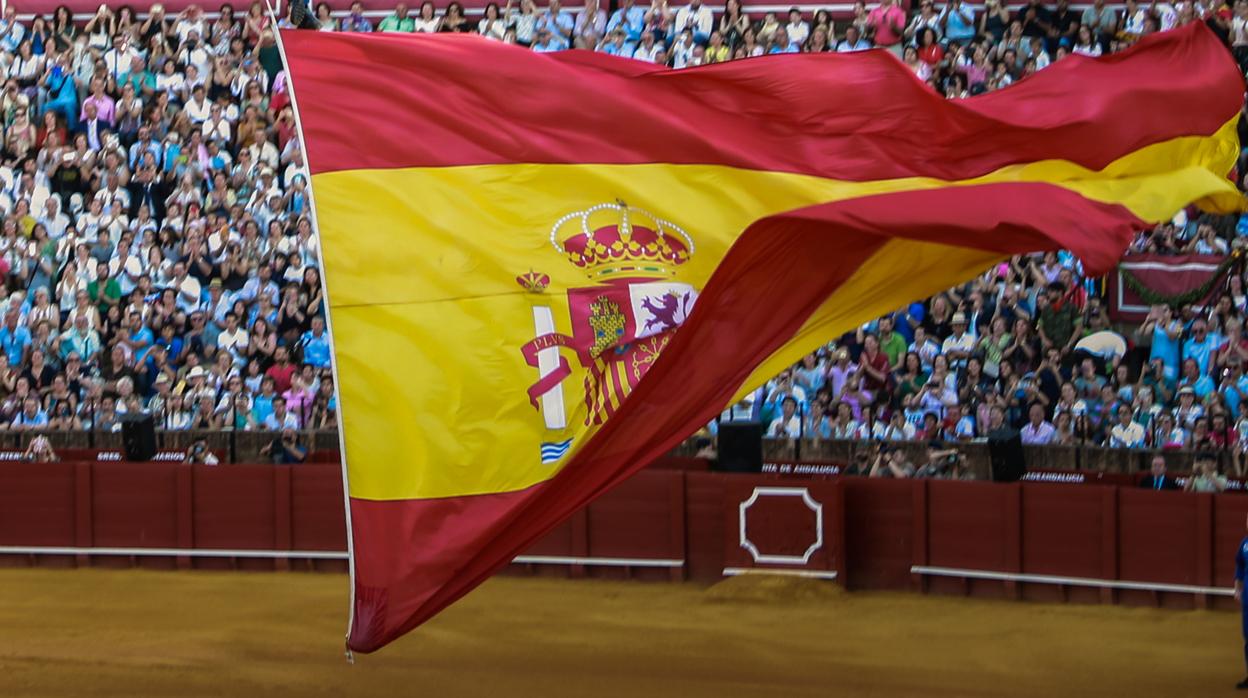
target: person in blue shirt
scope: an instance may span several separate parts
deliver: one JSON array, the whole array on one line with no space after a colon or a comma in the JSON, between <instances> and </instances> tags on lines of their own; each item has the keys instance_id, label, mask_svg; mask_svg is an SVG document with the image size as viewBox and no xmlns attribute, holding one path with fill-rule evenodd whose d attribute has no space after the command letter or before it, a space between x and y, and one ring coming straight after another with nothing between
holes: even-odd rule
<instances>
[{"instance_id":1,"label":"person in blue shirt","mask_svg":"<svg viewBox=\"0 0 1248 698\"><path fill-rule=\"evenodd\" d=\"M304 333L300 340L300 344L303 350L303 363L312 365L317 368L324 368L330 366L330 348L329 337L325 332L325 323L323 318L317 316L312 319L310 330Z\"/></svg>"},{"instance_id":2,"label":"person in blue shirt","mask_svg":"<svg viewBox=\"0 0 1248 698\"><path fill-rule=\"evenodd\" d=\"M1241 606L1241 629L1244 640L1244 653L1246 666L1248 666L1248 606L1243 603L1243 591L1245 579L1248 578L1248 536L1246 536L1238 546L1235 558L1234 598ZM1236 685L1237 689L1244 690L1248 689L1248 676Z\"/></svg>"},{"instance_id":3,"label":"person in blue shirt","mask_svg":"<svg viewBox=\"0 0 1248 698\"><path fill-rule=\"evenodd\" d=\"M609 34L618 28L623 30L625 34L625 43L623 55L631 56L637 45L645 26L646 13L644 9L635 5L634 0L622 0L621 6L611 16L607 24L606 31Z\"/></svg>"},{"instance_id":4,"label":"person in blue shirt","mask_svg":"<svg viewBox=\"0 0 1248 698\"><path fill-rule=\"evenodd\" d=\"M846 28L845 38L836 45L836 52L843 53L869 50L873 47L870 42L862 38L859 30L857 26L852 24Z\"/></svg>"},{"instance_id":5,"label":"person in blue shirt","mask_svg":"<svg viewBox=\"0 0 1248 698\"><path fill-rule=\"evenodd\" d=\"M11 366L22 366L26 352L32 341L29 329L24 325L18 325L20 313L15 307L6 313L4 326L0 328L0 347L7 355Z\"/></svg>"},{"instance_id":6,"label":"person in blue shirt","mask_svg":"<svg viewBox=\"0 0 1248 698\"><path fill-rule=\"evenodd\" d=\"M532 47L532 50L539 53L554 52L563 50L567 47L555 38L550 29L546 27L539 27L535 33L535 40Z\"/></svg>"},{"instance_id":7,"label":"person in blue shirt","mask_svg":"<svg viewBox=\"0 0 1248 698\"><path fill-rule=\"evenodd\" d=\"M1227 359L1227 369L1219 387L1219 392L1222 396L1230 415L1239 415L1239 405L1248 395L1248 375L1244 374L1242 362L1238 356L1233 355Z\"/></svg>"},{"instance_id":8,"label":"person in blue shirt","mask_svg":"<svg viewBox=\"0 0 1248 698\"><path fill-rule=\"evenodd\" d=\"M946 43L951 42L964 43L974 38L977 33L975 19L975 13L973 8L964 4L959 0L949 0L945 8L939 16L939 23L946 39Z\"/></svg>"},{"instance_id":9,"label":"person in blue shirt","mask_svg":"<svg viewBox=\"0 0 1248 698\"><path fill-rule=\"evenodd\" d=\"M129 317L129 337L120 341L128 345L134 354L134 361L136 365L144 363L148 352L155 340L154 334L138 313L131 313Z\"/></svg>"},{"instance_id":10,"label":"person in blue shirt","mask_svg":"<svg viewBox=\"0 0 1248 698\"><path fill-rule=\"evenodd\" d=\"M136 142L130 146L128 158L131 168L136 170L145 153L152 153L158 168L161 164L164 154L160 143L152 138L150 129L146 124L139 128Z\"/></svg>"},{"instance_id":11,"label":"person in blue shirt","mask_svg":"<svg viewBox=\"0 0 1248 698\"><path fill-rule=\"evenodd\" d=\"M1206 397L1215 390L1216 385L1208 374L1199 372L1196 360L1191 358L1183 360L1182 378L1178 384L1180 389L1184 387L1191 387L1195 393L1197 401L1203 403Z\"/></svg>"},{"instance_id":12,"label":"person in blue shirt","mask_svg":"<svg viewBox=\"0 0 1248 698\"><path fill-rule=\"evenodd\" d=\"M352 3L350 7L350 14L346 17L340 20L340 30L344 32L352 32L369 33L373 31L373 25L363 14L363 7L362 3L357 1Z\"/></svg>"},{"instance_id":13,"label":"person in blue shirt","mask_svg":"<svg viewBox=\"0 0 1248 698\"><path fill-rule=\"evenodd\" d=\"M1202 319L1197 319L1192 323L1191 337L1183 343L1182 356L1183 360L1194 359L1197 363L1201 374L1208 374L1211 363L1211 357L1215 354L1220 345L1220 340L1207 331L1207 323Z\"/></svg>"},{"instance_id":14,"label":"person in blue shirt","mask_svg":"<svg viewBox=\"0 0 1248 698\"><path fill-rule=\"evenodd\" d=\"M9 5L5 8L3 20L0 20L0 47L10 54L16 53L18 46L27 35L26 27L18 21L15 5Z\"/></svg>"},{"instance_id":15,"label":"person in blue shirt","mask_svg":"<svg viewBox=\"0 0 1248 698\"><path fill-rule=\"evenodd\" d=\"M789 39L787 32L782 26L775 31L774 42L767 54L798 53L800 48Z\"/></svg>"},{"instance_id":16,"label":"person in blue shirt","mask_svg":"<svg viewBox=\"0 0 1248 698\"><path fill-rule=\"evenodd\" d=\"M10 428L14 430L35 429L45 428L48 424L48 418L46 413L42 410L38 399L33 396L25 398L22 411L17 414L12 421Z\"/></svg>"},{"instance_id":17,"label":"person in blue shirt","mask_svg":"<svg viewBox=\"0 0 1248 698\"><path fill-rule=\"evenodd\" d=\"M575 27L575 20L570 12L562 10L559 0L551 0L548 9L537 18L536 29L539 33L543 28L550 32L551 39L550 43L557 48L546 50L564 50L569 48L573 31ZM534 49L538 50L535 44Z\"/></svg>"},{"instance_id":18,"label":"person in blue shirt","mask_svg":"<svg viewBox=\"0 0 1248 698\"><path fill-rule=\"evenodd\" d=\"M631 53L627 47L626 35L624 31L617 29L609 34L606 40L605 39L596 51L609 55L631 57Z\"/></svg>"},{"instance_id":19,"label":"person in blue shirt","mask_svg":"<svg viewBox=\"0 0 1248 698\"><path fill-rule=\"evenodd\" d=\"M894 330L902 336L908 345L914 342L914 328L921 325L926 315L925 305L921 302L913 302L906 308L899 311L896 315L894 323Z\"/></svg>"},{"instance_id":20,"label":"person in blue shirt","mask_svg":"<svg viewBox=\"0 0 1248 698\"><path fill-rule=\"evenodd\" d=\"M1161 305L1152 307L1146 320L1139 328L1140 337L1152 335L1152 343L1149 360L1160 359L1163 365L1166 379L1173 380L1178 377L1180 358L1180 339L1183 325L1174 317L1172 309L1168 306Z\"/></svg>"}]
</instances>

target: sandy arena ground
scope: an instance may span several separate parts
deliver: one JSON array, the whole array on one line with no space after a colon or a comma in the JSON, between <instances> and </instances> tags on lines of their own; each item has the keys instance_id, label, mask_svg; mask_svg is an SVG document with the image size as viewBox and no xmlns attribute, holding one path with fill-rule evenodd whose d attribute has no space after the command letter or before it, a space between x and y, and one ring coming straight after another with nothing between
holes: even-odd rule
<instances>
[{"instance_id":1,"label":"sandy arena ground","mask_svg":"<svg viewBox=\"0 0 1248 698\"><path fill-rule=\"evenodd\" d=\"M787 696L1207 696L1235 694L1230 688L1242 675L1238 615L1222 612L1181 612L1113 607L1057 606L878 593L845 594L824 582L759 578L732 580L710 589L688 585L508 578L494 579L426 626L386 649L347 666L341 651L347 584L346 576L290 573L223 574L88 570L0 570L0 696L7 698L50 696L355 696L502 697L531 696Z\"/></svg>"}]
</instances>

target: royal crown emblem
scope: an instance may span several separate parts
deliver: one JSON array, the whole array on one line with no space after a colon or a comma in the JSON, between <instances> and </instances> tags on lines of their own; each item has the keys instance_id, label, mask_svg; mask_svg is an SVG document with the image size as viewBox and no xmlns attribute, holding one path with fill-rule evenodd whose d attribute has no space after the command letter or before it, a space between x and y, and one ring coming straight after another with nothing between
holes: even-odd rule
<instances>
[{"instance_id":1,"label":"royal crown emblem","mask_svg":"<svg viewBox=\"0 0 1248 698\"><path fill-rule=\"evenodd\" d=\"M620 201L608 204L599 204L583 211L572 212L557 220L550 232L550 243L574 265L583 270L591 280L600 281L623 277L650 276L669 277L675 275L677 267L690 259L694 253L694 242L680 226ZM561 240L561 236L571 233L568 238Z\"/></svg>"},{"instance_id":2,"label":"royal crown emblem","mask_svg":"<svg viewBox=\"0 0 1248 698\"><path fill-rule=\"evenodd\" d=\"M518 284L533 297L532 311L536 338L522 346L524 361L538 370L539 379L527 390L532 404L539 409L548 430L563 430L568 427L563 382L573 371L562 349L572 349L585 373L583 395L586 407L585 425L598 424L609 418L657 359L673 332L692 310L698 291L678 279L681 267L696 253L693 239L681 226L643 209L619 200L568 213L555 221L549 232L550 243L559 254L584 273L594 285L566 289L567 305L566 318L559 316L573 331L566 335L556 331L556 306L547 304L554 294L544 294L551 282L548 275L532 270L515 277ZM569 448L555 448L553 444L544 444L543 463L562 458Z\"/></svg>"}]
</instances>

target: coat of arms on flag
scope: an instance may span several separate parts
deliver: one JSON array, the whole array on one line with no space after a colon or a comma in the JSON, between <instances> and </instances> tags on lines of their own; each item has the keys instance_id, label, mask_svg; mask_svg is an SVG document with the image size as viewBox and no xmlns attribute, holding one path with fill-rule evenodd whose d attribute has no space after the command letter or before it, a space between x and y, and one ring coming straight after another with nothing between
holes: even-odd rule
<instances>
[{"instance_id":1,"label":"coat of arms on flag","mask_svg":"<svg viewBox=\"0 0 1248 698\"><path fill-rule=\"evenodd\" d=\"M522 355L531 366L538 368L539 380L528 389L532 403L541 410L547 429L559 430L567 428L564 380L574 372L566 357L559 354L560 347L571 348L584 372L583 397L587 407L584 426L601 424L609 418L658 357L673 331L690 315L698 290L677 280L679 269L695 252L695 242L682 227L622 201L598 204L563 216L551 227L550 241L555 250L587 275L593 285L569 289L566 295L571 336L555 332L553 306L535 301L532 312L537 337L522 347ZM517 277L517 282L530 293L544 294L549 277L532 271ZM557 452L543 445L543 460Z\"/></svg>"}]
</instances>

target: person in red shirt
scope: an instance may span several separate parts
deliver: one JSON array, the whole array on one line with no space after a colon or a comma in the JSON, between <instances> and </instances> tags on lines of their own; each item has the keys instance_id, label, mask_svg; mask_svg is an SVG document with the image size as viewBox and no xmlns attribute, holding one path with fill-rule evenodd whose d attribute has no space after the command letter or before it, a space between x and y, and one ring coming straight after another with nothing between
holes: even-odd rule
<instances>
[{"instance_id":1,"label":"person in red shirt","mask_svg":"<svg viewBox=\"0 0 1248 698\"><path fill-rule=\"evenodd\" d=\"M937 66L943 59L945 55L944 49L940 44L939 39L935 31L930 27L925 27L919 30L918 39L918 51L919 59L931 66Z\"/></svg>"},{"instance_id":2,"label":"person in red shirt","mask_svg":"<svg viewBox=\"0 0 1248 698\"><path fill-rule=\"evenodd\" d=\"M862 372L864 388L877 396L887 391L891 368L887 355L881 351L878 338L873 334L867 334L864 339L863 350L859 358L859 365Z\"/></svg>"},{"instance_id":3,"label":"person in red shirt","mask_svg":"<svg viewBox=\"0 0 1248 698\"><path fill-rule=\"evenodd\" d=\"M296 369L295 365L289 361L289 350L284 346L277 346L274 355L275 362L264 374L274 379L275 389L278 394L282 394L291 388L291 377Z\"/></svg>"},{"instance_id":4,"label":"person in red shirt","mask_svg":"<svg viewBox=\"0 0 1248 698\"><path fill-rule=\"evenodd\" d=\"M881 4L868 14L868 26L871 31L871 37L877 47L886 48L901 57L902 40L905 24L905 12L895 4L895 0L882 0Z\"/></svg>"}]
</instances>

